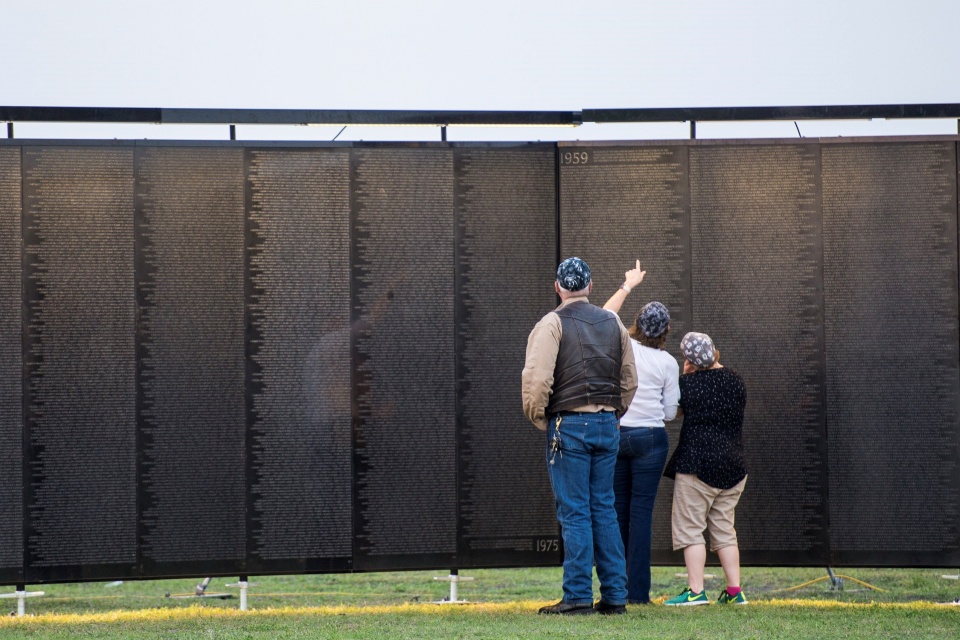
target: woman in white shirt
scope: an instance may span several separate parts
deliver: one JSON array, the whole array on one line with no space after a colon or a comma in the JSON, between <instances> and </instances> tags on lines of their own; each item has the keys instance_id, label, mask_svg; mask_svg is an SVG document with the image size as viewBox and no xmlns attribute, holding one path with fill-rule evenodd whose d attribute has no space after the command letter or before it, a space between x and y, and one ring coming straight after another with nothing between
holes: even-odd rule
<instances>
[{"instance_id":1,"label":"woman in white shirt","mask_svg":"<svg viewBox=\"0 0 960 640\"><path fill-rule=\"evenodd\" d=\"M614 486L618 519L626 555L628 604L649 604L652 517L657 491L668 452L668 439L664 423L676 417L679 398L679 366L674 357L664 350L670 319L668 309L660 302L650 302L641 309L629 331L637 368L638 389L628 411L620 418L620 447L615 472ZM605 309L618 312L631 289L641 283L645 274L640 268L639 259L635 268L626 272L624 285L603 305Z\"/></svg>"}]
</instances>

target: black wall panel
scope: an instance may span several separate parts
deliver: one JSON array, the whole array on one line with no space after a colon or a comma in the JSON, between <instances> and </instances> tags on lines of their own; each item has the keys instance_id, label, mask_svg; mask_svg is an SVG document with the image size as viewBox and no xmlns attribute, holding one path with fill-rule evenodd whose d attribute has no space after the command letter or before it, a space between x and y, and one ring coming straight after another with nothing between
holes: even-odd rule
<instances>
[{"instance_id":1,"label":"black wall panel","mask_svg":"<svg viewBox=\"0 0 960 640\"><path fill-rule=\"evenodd\" d=\"M243 149L155 147L138 148L136 163L137 205L138 397L140 501L139 532L141 570L148 575L202 574L243 571L246 556L244 294L244 161Z\"/></svg>"},{"instance_id":2,"label":"black wall panel","mask_svg":"<svg viewBox=\"0 0 960 640\"><path fill-rule=\"evenodd\" d=\"M464 566L493 566L559 563L562 559L554 502L545 467L545 434L532 427L518 409L527 333L555 303L551 277L555 268L556 224L555 146L549 145L511 148L468 147L455 149L456 242L457 260L456 319L459 520L458 533L459 565Z\"/></svg>"},{"instance_id":3,"label":"black wall panel","mask_svg":"<svg viewBox=\"0 0 960 640\"><path fill-rule=\"evenodd\" d=\"M620 312L624 326L632 327L641 308L648 302L656 300L666 305L672 315L667 350L679 359L679 338L691 330L689 153L686 146L595 146L561 145L559 149L560 169L560 215L561 257L580 256L590 264L594 286L590 301L601 306L623 281L623 273L639 259L647 273L642 284L630 294ZM671 550L670 521L672 486L663 481L656 501L653 534L654 562L682 562ZM667 426L672 451L678 440L679 420Z\"/></svg>"},{"instance_id":4,"label":"black wall panel","mask_svg":"<svg viewBox=\"0 0 960 640\"><path fill-rule=\"evenodd\" d=\"M354 387L354 557L356 568L365 570L452 566L456 556L456 445L454 327L454 243L453 152L448 148L370 148L354 148L351 160L351 220L354 231L351 249L352 289L351 321Z\"/></svg>"},{"instance_id":5,"label":"black wall panel","mask_svg":"<svg viewBox=\"0 0 960 640\"><path fill-rule=\"evenodd\" d=\"M25 578L29 582L135 576L137 555L136 412L136 376L134 338L133 150L128 147L36 147L23 149L23 274L26 314L24 330L25 457L24 500L26 509Z\"/></svg>"},{"instance_id":6,"label":"black wall panel","mask_svg":"<svg viewBox=\"0 0 960 640\"><path fill-rule=\"evenodd\" d=\"M18 147L0 147L0 581L23 582L23 409L21 315L22 294L21 269L21 153Z\"/></svg>"},{"instance_id":7,"label":"black wall panel","mask_svg":"<svg viewBox=\"0 0 960 640\"><path fill-rule=\"evenodd\" d=\"M824 144L823 148L824 285L830 482L830 544L836 564L903 565L960 565L960 457L957 295L957 172L955 143Z\"/></svg>"},{"instance_id":8,"label":"black wall panel","mask_svg":"<svg viewBox=\"0 0 960 640\"><path fill-rule=\"evenodd\" d=\"M690 148L691 232L693 319L691 329L710 334L721 354L721 363L739 372L746 384L748 401L744 421L744 443L749 476L738 509L737 530L744 563L826 565L827 561L827 445L823 405L824 371L821 235L819 209L819 145L801 144L714 145Z\"/></svg>"},{"instance_id":9,"label":"black wall panel","mask_svg":"<svg viewBox=\"0 0 960 640\"><path fill-rule=\"evenodd\" d=\"M352 555L352 479L350 359L349 172L350 151L342 149L247 149L247 350L248 490L247 515L249 571L257 572L350 570Z\"/></svg>"}]
</instances>

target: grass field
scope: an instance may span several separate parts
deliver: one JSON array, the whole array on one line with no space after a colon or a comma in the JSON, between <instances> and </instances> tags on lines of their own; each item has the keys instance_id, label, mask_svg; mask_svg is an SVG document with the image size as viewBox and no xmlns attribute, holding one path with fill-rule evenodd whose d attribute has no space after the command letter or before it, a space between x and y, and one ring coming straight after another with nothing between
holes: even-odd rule
<instances>
[{"instance_id":1,"label":"grass field","mask_svg":"<svg viewBox=\"0 0 960 640\"><path fill-rule=\"evenodd\" d=\"M941 578L942 574L956 574L958 570L835 570L882 590L873 590L847 579L842 590L831 590L829 581L814 582L795 590L790 588L827 576L825 569L744 568L743 584L751 605L739 607L668 608L657 604L631 607L626 616L568 618L536 615L537 607L560 598L560 568L462 571L476 580L460 583L460 597L471 601L463 605L433 605L449 593L448 583L432 580L444 572L407 572L311 576L280 576L253 578L249 612L239 612L237 590L223 586L237 579L214 579L207 592L233 593L232 599L167 598L165 594L192 593L197 580L43 585L30 590L44 590L47 596L27 600L27 618L0 617L0 638L352 638L558 638L562 637L699 639L792 638L897 638L960 638L960 606L940 605L960 597L960 581ZM661 599L677 594L684 584L677 568L654 568L652 593ZM720 569L707 569L718 576L706 582L712 599L723 587ZM0 614L15 611L15 600L0 600Z\"/></svg>"}]
</instances>

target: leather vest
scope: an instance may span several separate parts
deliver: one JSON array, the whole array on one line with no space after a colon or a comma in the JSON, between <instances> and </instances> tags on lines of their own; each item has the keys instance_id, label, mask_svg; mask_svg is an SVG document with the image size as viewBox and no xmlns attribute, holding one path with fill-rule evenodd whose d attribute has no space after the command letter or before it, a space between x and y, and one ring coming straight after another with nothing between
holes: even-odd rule
<instances>
[{"instance_id":1,"label":"leather vest","mask_svg":"<svg viewBox=\"0 0 960 640\"><path fill-rule=\"evenodd\" d=\"M589 303L572 303L556 311L561 320L562 333L554 373L554 380L551 397L546 411L548 415L590 404L606 404L619 409L621 405L620 377L622 356L620 326L615 315Z\"/></svg>"}]
</instances>

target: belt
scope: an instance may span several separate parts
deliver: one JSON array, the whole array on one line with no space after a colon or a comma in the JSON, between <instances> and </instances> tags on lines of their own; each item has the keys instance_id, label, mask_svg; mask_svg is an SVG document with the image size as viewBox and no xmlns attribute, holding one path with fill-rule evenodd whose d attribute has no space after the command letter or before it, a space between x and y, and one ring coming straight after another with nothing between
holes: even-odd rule
<instances>
[{"instance_id":1,"label":"belt","mask_svg":"<svg viewBox=\"0 0 960 640\"><path fill-rule=\"evenodd\" d=\"M611 414L616 412L609 410L602 410L597 412L577 411L561 411L552 415L551 417L555 417L557 416L564 417L573 416L588 415Z\"/></svg>"}]
</instances>

